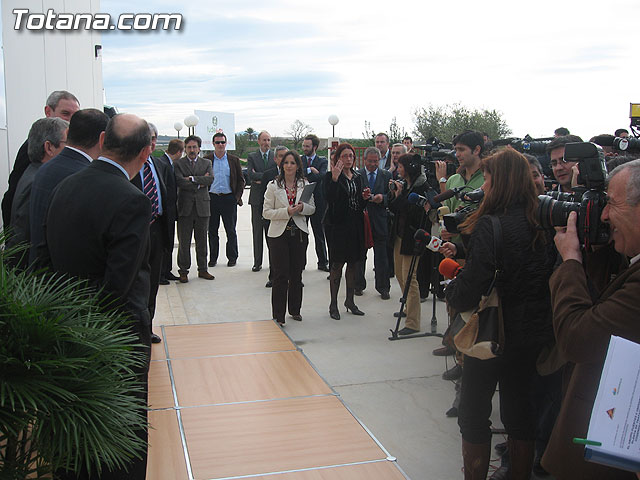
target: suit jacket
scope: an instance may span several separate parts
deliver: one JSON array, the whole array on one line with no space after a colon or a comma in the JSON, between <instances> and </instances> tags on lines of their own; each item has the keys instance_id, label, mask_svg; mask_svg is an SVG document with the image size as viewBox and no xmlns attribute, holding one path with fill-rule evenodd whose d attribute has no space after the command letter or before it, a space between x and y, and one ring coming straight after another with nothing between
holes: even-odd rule
<instances>
[{"instance_id":1,"label":"suit jacket","mask_svg":"<svg viewBox=\"0 0 640 480\"><path fill-rule=\"evenodd\" d=\"M305 217L312 215L315 211L315 206L313 196L308 203L304 203L302 213L297 213L290 217L288 211L289 203L286 191L284 187L278 186L277 182L274 180L268 184L264 199L263 211L262 215L265 219L270 220L268 232L268 237L278 237L283 234L288 223L291 217L299 229L308 234L307 222ZM302 180L297 183L296 202L297 204L304 189L304 185L308 184L307 180Z\"/></svg>"},{"instance_id":2,"label":"suit jacket","mask_svg":"<svg viewBox=\"0 0 640 480\"><path fill-rule=\"evenodd\" d=\"M391 160L391 150L389 147L388 149L385 156L386 159L384 168L385 170L389 170L391 166L392 161Z\"/></svg>"},{"instance_id":3,"label":"suit jacket","mask_svg":"<svg viewBox=\"0 0 640 480\"><path fill-rule=\"evenodd\" d=\"M48 260L54 271L87 280L117 300L117 305L130 314L136 322L135 326L141 334L150 322L148 307L149 287L148 245L151 208L149 199L129 181L117 167L97 159L90 166L62 181L54 191L48 212L45 228Z\"/></svg>"},{"instance_id":4,"label":"suit jacket","mask_svg":"<svg viewBox=\"0 0 640 480\"><path fill-rule=\"evenodd\" d=\"M2 210L3 222L5 228L9 226L11 222L11 212L13 201L16 191L17 185L20 179L29 165L30 161L28 155L28 140L26 140L21 146L17 153L13 169L9 176L8 183L8 189L3 198L1 206Z\"/></svg>"},{"instance_id":5,"label":"suit jacket","mask_svg":"<svg viewBox=\"0 0 640 480\"><path fill-rule=\"evenodd\" d=\"M160 191L161 204L163 212L156 220L159 224L162 235L162 247L167 250L173 248L173 238L171 238L171 232L170 228L171 224L167 213L169 208L170 200L166 185L166 179L169 175L167 166L155 157L151 157L151 159L158 175L158 183L157 187ZM131 183L137 187L140 191L144 192L143 187L143 180L139 171L131 180Z\"/></svg>"},{"instance_id":6,"label":"suit jacket","mask_svg":"<svg viewBox=\"0 0 640 480\"><path fill-rule=\"evenodd\" d=\"M201 157L197 157L194 167L192 167L189 158L185 156L174 162L174 167L177 186L178 190L177 207L178 217L191 216L194 207L197 216L204 217L210 216L210 200L208 190L213 181L212 165L210 160ZM193 182L189 177L193 176Z\"/></svg>"},{"instance_id":7,"label":"suit jacket","mask_svg":"<svg viewBox=\"0 0 640 480\"><path fill-rule=\"evenodd\" d=\"M554 319L553 320L558 348L565 359L575 364L553 432L543 458L543 466L559 480L570 479L636 479L634 474L585 461L583 457L585 447L571 443L574 437L586 438L589 421L607 351L610 335L616 335L640 343L640 324L637 319L640 308L640 262L637 262L621 273L610 283L594 303L591 298L582 264L574 260L567 260L559 266L550 279Z\"/></svg>"},{"instance_id":8,"label":"suit jacket","mask_svg":"<svg viewBox=\"0 0 640 480\"><path fill-rule=\"evenodd\" d=\"M371 191L371 196L379 194L383 195L383 202L379 204L369 201L366 208L368 212L373 235L388 237L388 202L389 182L391 178L391 173L378 167L374 187ZM365 168L361 168L358 173L363 177L363 185L368 186L369 182L369 171Z\"/></svg>"},{"instance_id":9,"label":"suit jacket","mask_svg":"<svg viewBox=\"0 0 640 480\"><path fill-rule=\"evenodd\" d=\"M226 153L230 171L230 187L234 196L239 206L243 206L242 197L244 191L245 183L244 177L242 173L242 168L239 157L228 152ZM215 160L213 151L204 157L212 162L212 167Z\"/></svg>"},{"instance_id":10,"label":"suit jacket","mask_svg":"<svg viewBox=\"0 0 640 480\"><path fill-rule=\"evenodd\" d=\"M307 173L308 163L308 157L302 155L303 170L309 183L318 183L314 191L313 195L317 206L324 205L324 193L322 183L327 172L328 168L328 162L327 158L316 155L312 162L311 166L317 169L319 173Z\"/></svg>"},{"instance_id":11,"label":"suit jacket","mask_svg":"<svg viewBox=\"0 0 640 480\"><path fill-rule=\"evenodd\" d=\"M163 179L167 195L166 202L167 209L165 210L167 217L167 222L171 223L176 221L177 217L177 187L173 163L166 153L159 157L155 157L155 161L154 166L159 164L165 167L164 168Z\"/></svg>"},{"instance_id":12,"label":"suit jacket","mask_svg":"<svg viewBox=\"0 0 640 480\"><path fill-rule=\"evenodd\" d=\"M276 168L273 150L269 150L267 165L265 166L261 150L249 154L247 160L248 175L251 181L249 200L249 205L262 205L264 200L264 196L267 186L263 178L265 171Z\"/></svg>"},{"instance_id":13,"label":"suit jacket","mask_svg":"<svg viewBox=\"0 0 640 480\"><path fill-rule=\"evenodd\" d=\"M31 243L29 216L30 210L30 200L33 182L37 172L42 165L41 163L31 163L23 174L18 183L13 200L11 215L10 235L7 241L7 246L12 247L24 242ZM18 263L22 269L28 267L28 251L21 256L22 260Z\"/></svg>"},{"instance_id":14,"label":"suit jacket","mask_svg":"<svg viewBox=\"0 0 640 480\"><path fill-rule=\"evenodd\" d=\"M32 186L29 217L32 248L30 252L30 262L35 261L37 254L37 250L43 246L45 242L44 226L48 209L54 188L64 179L82 170L92 163L86 157L66 146L57 156L42 165L35 177Z\"/></svg>"}]
</instances>

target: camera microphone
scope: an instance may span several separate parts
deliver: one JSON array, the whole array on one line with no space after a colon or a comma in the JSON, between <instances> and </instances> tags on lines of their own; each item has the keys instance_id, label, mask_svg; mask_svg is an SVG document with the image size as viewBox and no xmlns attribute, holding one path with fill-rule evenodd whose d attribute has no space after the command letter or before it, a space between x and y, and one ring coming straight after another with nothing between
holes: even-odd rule
<instances>
[{"instance_id":1,"label":"camera microphone","mask_svg":"<svg viewBox=\"0 0 640 480\"><path fill-rule=\"evenodd\" d=\"M462 266L454 260L449 258L445 258L440 262L438 270L440 274L447 279L451 279L455 278L458 273L462 270Z\"/></svg>"},{"instance_id":2,"label":"camera microphone","mask_svg":"<svg viewBox=\"0 0 640 480\"><path fill-rule=\"evenodd\" d=\"M438 252L441 245L442 245L443 241L439 238L431 235L426 231L422 229L418 229L414 234L414 238L417 242L428 241L428 243L426 246L430 251Z\"/></svg>"},{"instance_id":3,"label":"camera microphone","mask_svg":"<svg viewBox=\"0 0 640 480\"><path fill-rule=\"evenodd\" d=\"M468 188L465 186L460 186L462 187L458 187L448 190L447 190L439 194L434 196L432 199L434 203L439 203L443 201L451 198L455 196L461 191L465 188Z\"/></svg>"},{"instance_id":4,"label":"camera microphone","mask_svg":"<svg viewBox=\"0 0 640 480\"><path fill-rule=\"evenodd\" d=\"M462 199L468 201L474 202L478 202L483 199L484 195L484 192L481 187L477 189L473 190L462 195Z\"/></svg>"}]
</instances>

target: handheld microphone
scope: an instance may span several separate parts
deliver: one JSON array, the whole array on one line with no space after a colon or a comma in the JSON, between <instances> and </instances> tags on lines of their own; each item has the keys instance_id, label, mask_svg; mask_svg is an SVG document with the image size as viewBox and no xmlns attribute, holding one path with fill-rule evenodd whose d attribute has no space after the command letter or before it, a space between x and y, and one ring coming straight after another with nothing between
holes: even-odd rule
<instances>
[{"instance_id":1,"label":"handheld microphone","mask_svg":"<svg viewBox=\"0 0 640 480\"><path fill-rule=\"evenodd\" d=\"M440 238L431 235L426 231L422 229L418 229L414 235L414 239L419 242L426 241L428 240L428 244L426 246L430 251L438 252L443 242Z\"/></svg>"},{"instance_id":2,"label":"handheld microphone","mask_svg":"<svg viewBox=\"0 0 640 480\"><path fill-rule=\"evenodd\" d=\"M413 192L408 195L407 200L410 204L413 204L422 207L429 201L426 197L421 196L418 194L414 192Z\"/></svg>"},{"instance_id":3,"label":"handheld microphone","mask_svg":"<svg viewBox=\"0 0 640 480\"><path fill-rule=\"evenodd\" d=\"M466 188L468 188L466 186L462 186L460 187L456 187L452 189L448 190L445 191L433 197L433 202L438 203L451 198L455 196L461 191Z\"/></svg>"},{"instance_id":4,"label":"handheld microphone","mask_svg":"<svg viewBox=\"0 0 640 480\"><path fill-rule=\"evenodd\" d=\"M458 273L462 270L462 266L452 259L446 258L440 262L439 267L439 273L447 279L451 279L455 278Z\"/></svg>"}]
</instances>

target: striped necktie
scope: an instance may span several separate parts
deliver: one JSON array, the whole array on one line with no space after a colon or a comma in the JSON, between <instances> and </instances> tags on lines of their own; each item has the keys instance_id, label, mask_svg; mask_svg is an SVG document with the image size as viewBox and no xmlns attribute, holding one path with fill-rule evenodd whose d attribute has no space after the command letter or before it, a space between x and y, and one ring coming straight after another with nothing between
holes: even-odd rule
<instances>
[{"instance_id":1,"label":"striped necktie","mask_svg":"<svg viewBox=\"0 0 640 480\"><path fill-rule=\"evenodd\" d=\"M149 199L151 203L152 209L152 213L150 223L153 223L157 217L159 213L158 202L158 196L156 183L150 166L148 161L144 163L143 170L143 191Z\"/></svg>"}]
</instances>

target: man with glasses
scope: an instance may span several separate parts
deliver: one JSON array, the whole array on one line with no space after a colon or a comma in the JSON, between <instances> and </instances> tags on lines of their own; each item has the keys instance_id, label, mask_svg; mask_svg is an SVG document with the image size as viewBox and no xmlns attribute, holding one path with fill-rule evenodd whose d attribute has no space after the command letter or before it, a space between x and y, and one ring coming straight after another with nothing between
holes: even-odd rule
<instances>
[{"instance_id":1,"label":"man with glasses","mask_svg":"<svg viewBox=\"0 0 640 480\"><path fill-rule=\"evenodd\" d=\"M220 217L222 219L227 239L226 248L227 266L232 267L236 265L238 254L238 245L236 229L237 217L237 207L242 205L242 195L244 187L244 180L240 162L238 157L226 152L227 137L224 133L219 132L213 135L214 151L210 158L212 162L213 176L214 180L209 189L210 202L209 237L210 260L208 265L212 267L216 265L219 252L219 235Z\"/></svg>"},{"instance_id":2,"label":"man with glasses","mask_svg":"<svg viewBox=\"0 0 640 480\"><path fill-rule=\"evenodd\" d=\"M564 162L564 156L565 146L567 143L582 142L581 137L574 135L565 135L554 138L547 146L546 149L550 157L550 164L555 178L559 184L558 191L572 193L571 183L572 179L572 167L578 162Z\"/></svg>"}]
</instances>

